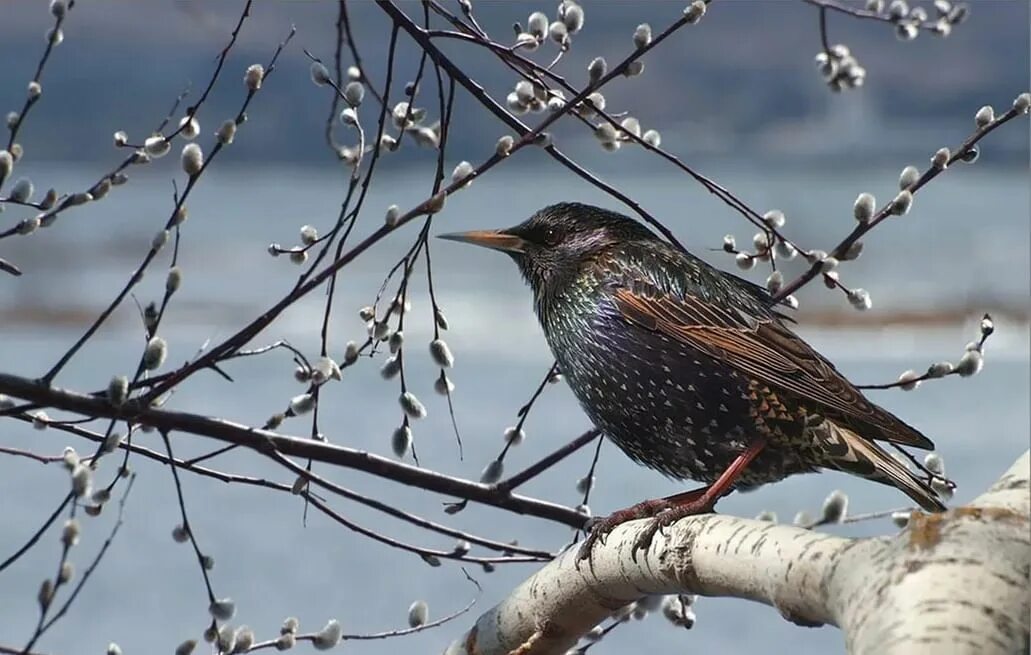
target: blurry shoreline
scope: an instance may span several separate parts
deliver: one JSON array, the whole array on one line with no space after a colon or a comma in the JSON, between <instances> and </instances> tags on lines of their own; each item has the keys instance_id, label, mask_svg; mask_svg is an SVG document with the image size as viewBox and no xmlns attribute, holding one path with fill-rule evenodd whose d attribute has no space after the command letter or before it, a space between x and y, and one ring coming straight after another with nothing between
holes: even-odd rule
<instances>
[{"instance_id":1,"label":"blurry shoreline","mask_svg":"<svg viewBox=\"0 0 1031 655\"><path fill-rule=\"evenodd\" d=\"M858 312L850 308L821 307L801 310L790 315L803 328L883 329L888 328L941 328L961 325L988 312L995 319L1027 330L1031 325L1031 307L1011 301L960 304L919 309L890 308L879 311ZM0 307L0 323L8 327L73 329L84 328L94 319L101 307L73 306L59 307L42 304L25 303L16 306ZM177 305L175 319L178 324L199 327L212 323L221 323L223 319L255 316L265 308L256 304L218 302L181 303ZM135 318L124 314L110 318L108 324L123 327L140 325Z\"/></svg>"}]
</instances>

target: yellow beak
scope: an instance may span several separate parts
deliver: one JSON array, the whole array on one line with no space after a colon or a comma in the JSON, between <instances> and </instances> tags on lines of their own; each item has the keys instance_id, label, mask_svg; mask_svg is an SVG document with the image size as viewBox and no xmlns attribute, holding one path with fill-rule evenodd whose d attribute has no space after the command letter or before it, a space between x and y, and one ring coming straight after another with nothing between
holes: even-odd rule
<instances>
[{"instance_id":1,"label":"yellow beak","mask_svg":"<svg viewBox=\"0 0 1031 655\"><path fill-rule=\"evenodd\" d=\"M439 238L468 243L510 253L525 253L527 242L520 237L500 231L486 230L476 230L467 232L438 235Z\"/></svg>"}]
</instances>

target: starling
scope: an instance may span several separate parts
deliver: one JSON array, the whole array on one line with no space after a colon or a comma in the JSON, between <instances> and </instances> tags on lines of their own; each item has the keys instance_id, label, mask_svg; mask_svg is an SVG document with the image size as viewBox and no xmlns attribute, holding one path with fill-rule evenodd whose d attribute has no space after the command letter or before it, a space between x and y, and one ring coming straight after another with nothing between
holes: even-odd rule
<instances>
[{"instance_id":1,"label":"starling","mask_svg":"<svg viewBox=\"0 0 1031 655\"><path fill-rule=\"evenodd\" d=\"M547 206L522 223L510 229L449 234L445 238L492 248L509 254L532 289L537 316L559 367L592 423L634 460L674 478L702 481L709 487L637 505L603 520L586 544L587 555L595 538L623 520L645 516L659 516L637 547L646 547L657 527L689 514L711 511L717 499L735 489L749 489L796 474L831 468L897 487L928 512L947 509L929 484L884 450L877 441L932 450L933 442L892 414L870 402L825 359L791 330L764 288L713 267L662 240L643 225L619 213L575 202Z\"/></svg>"}]
</instances>

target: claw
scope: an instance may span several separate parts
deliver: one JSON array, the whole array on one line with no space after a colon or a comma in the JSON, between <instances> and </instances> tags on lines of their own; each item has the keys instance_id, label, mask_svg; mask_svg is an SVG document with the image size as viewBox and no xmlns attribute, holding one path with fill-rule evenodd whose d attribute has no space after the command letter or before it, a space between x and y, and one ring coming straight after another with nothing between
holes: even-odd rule
<instances>
[{"instance_id":1,"label":"claw","mask_svg":"<svg viewBox=\"0 0 1031 655\"><path fill-rule=\"evenodd\" d=\"M662 526L660 516L652 519L648 525L639 533L632 546L631 555L632 560L636 563L638 551L647 551L650 547L656 533L660 531Z\"/></svg>"},{"instance_id":2,"label":"claw","mask_svg":"<svg viewBox=\"0 0 1031 655\"><path fill-rule=\"evenodd\" d=\"M617 512L603 519L595 520L589 528L590 533L581 546L578 553L576 566L579 571L579 563L585 560L590 560L595 544L599 543L604 546L607 535L617 526L632 517L628 517L623 514Z\"/></svg>"},{"instance_id":3,"label":"claw","mask_svg":"<svg viewBox=\"0 0 1031 655\"><path fill-rule=\"evenodd\" d=\"M652 522L640 532L634 542L631 553L632 558L636 563L638 551L648 551L657 531L665 535L663 529L684 516L712 511L712 506L715 500L708 492L710 488L703 488L662 499L645 501L634 506L614 513L603 519L595 520L589 527L589 534L579 549L575 565L578 571L580 562L591 559L594 547L599 542L604 545L606 536L617 526L629 520L652 517Z\"/></svg>"}]
</instances>

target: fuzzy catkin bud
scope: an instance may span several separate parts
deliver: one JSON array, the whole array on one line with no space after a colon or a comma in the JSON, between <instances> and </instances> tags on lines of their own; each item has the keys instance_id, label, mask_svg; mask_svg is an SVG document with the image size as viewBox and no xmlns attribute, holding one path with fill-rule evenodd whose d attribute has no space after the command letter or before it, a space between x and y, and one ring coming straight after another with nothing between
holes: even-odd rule
<instances>
[{"instance_id":1,"label":"fuzzy catkin bud","mask_svg":"<svg viewBox=\"0 0 1031 655\"><path fill-rule=\"evenodd\" d=\"M104 438L99 453L104 454L112 452L120 446L124 436L118 432L112 432Z\"/></svg>"},{"instance_id":2,"label":"fuzzy catkin bud","mask_svg":"<svg viewBox=\"0 0 1031 655\"><path fill-rule=\"evenodd\" d=\"M870 221L874 214L876 202L875 198L872 194L864 192L859 194L854 204L854 216L857 221L861 223L866 223Z\"/></svg>"},{"instance_id":3,"label":"fuzzy catkin bud","mask_svg":"<svg viewBox=\"0 0 1031 655\"><path fill-rule=\"evenodd\" d=\"M233 630L233 626L226 624L219 631L217 641L214 642L219 648L220 653L236 653L236 634Z\"/></svg>"},{"instance_id":4,"label":"fuzzy catkin bud","mask_svg":"<svg viewBox=\"0 0 1031 655\"><path fill-rule=\"evenodd\" d=\"M983 355L979 350L971 349L966 352L955 366L955 372L962 377L970 377L980 372L983 367Z\"/></svg>"},{"instance_id":5,"label":"fuzzy catkin bud","mask_svg":"<svg viewBox=\"0 0 1031 655\"><path fill-rule=\"evenodd\" d=\"M291 649L296 643L296 636L293 632L281 634L276 640L275 644L275 648L280 651L285 651Z\"/></svg>"},{"instance_id":6,"label":"fuzzy catkin bud","mask_svg":"<svg viewBox=\"0 0 1031 655\"><path fill-rule=\"evenodd\" d=\"M788 261L793 260L797 254L797 249L790 243L784 240L778 240L774 245L774 253L776 257Z\"/></svg>"},{"instance_id":7,"label":"fuzzy catkin bud","mask_svg":"<svg viewBox=\"0 0 1031 655\"><path fill-rule=\"evenodd\" d=\"M204 164L203 153L199 145L195 143L189 143L183 149L181 155L181 165L184 172L191 177L195 176L201 172Z\"/></svg>"},{"instance_id":8,"label":"fuzzy catkin bud","mask_svg":"<svg viewBox=\"0 0 1031 655\"><path fill-rule=\"evenodd\" d=\"M436 339L431 342L429 347L431 356L435 363L442 368L451 368L454 364L454 358L446 342L441 339Z\"/></svg>"},{"instance_id":9,"label":"fuzzy catkin bud","mask_svg":"<svg viewBox=\"0 0 1031 655\"><path fill-rule=\"evenodd\" d=\"M408 611L408 623L411 628L415 628L424 625L428 619L428 606L426 602L421 600L413 602Z\"/></svg>"},{"instance_id":10,"label":"fuzzy catkin bud","mask_svg":"<svg viewBox=\"0 0 1031 655\"><path fill-rule=\"evenodd\" d=\"M300 236L301 242L305 245L313 245L318 239L318 231L314 226L308 225L303 225L300 229Z\"/></svg>"},{"instance_id":11,"label":"fuzzy catkin bud","mask_svg":"<svg viewBox=\"0 0 1031 655\"><path fill-rule=\"evenodd\" d=\"M394 430L391 439L391 449L396 457L401 458L405 456L411 447L412 441L412 431L407 425L403 425Z\"/></svg>"},{"instance_id":12,"label":"fuzzy catkin bud","mask_svg":"<svg viewBox=\"0 0 1031 655\"><path fill-rule=\"evenodd\" d=\"M172 535L173 540L177 543L186 543L189 539L189 531L182 525L177 525L173 528Z\"/></svg>"},{"instance_id":13,"label":"fuzzy catkin bud","mask_svg":"<svg viewBox=\"0 0 1031 655\"><path fill-rule=\"evenodd\" d=\"M995 119L994 111L991 105L984 105L975 113L975 123L978 128L983 128L992 123Z\"/></svg>"},{"instance_id":14,"label":"fuzzy catkin bud","mask_svg":"<svg viewBox=\"0 0 1031 655\"><path fill-rule=\"evenodd\" d=\"M920 385L919 375L914 370L906 370L899 376L898 381L900 384L900 388L907 391L915 389Z\"/></svg>"},{"instance_id":15,"label":"fuzzy catkin bud","mask_svg":"<svg viewBox=\"0 0 1031 655\"><path fill-rule=\"evenodd\" d=\"M1025 114L1031 110L1031 93L1025 92L1018 95L1014 100L1012 106L1018 113Z\"/></svg>"},{"instance_id":16,"label":"fuzzy catkin bud","mask_svg":"<svg viewBox=\"0 0 1031 655\"><path fill-rule=\"evenodd\" d=\"M607 72L607 61L602 57L597 57L592 60L588 66L588 70L589 80L592 85L597 84Z\"/></svg>"},{"instance_id":17,"label":"fuzzy catkin bud","mask_svg":"<svg viewBox=\"0 0 1031 655\"><path fill-rule=\"evenodd\" d=\"M165 283L166 294L170 295L176 292L180 287L182 279L182 273L181 268L177 266L173 266L168 272L166 278L166 285Z\"/></svg>"},{"instance_id":18,"label":"fuzzy catkin bud","mask_svg":"<svg viewBox=\"0 0 1031 655\"><path fill-rule=\"evenodd\" d=\"M504 135L498 139L495 149L496 154L502 157L506 157L511 153L514 143L513 137L509 135Z\"/></svg>"},{"instance_id":19,"label":"fuzzy catkin bud","mask_svg":"<svg viewBox=\"0 0 1031 655\"><path fill-rule=\"evenodd\" d=\"M128 386L129 382L127 377L122 374L117 376L113 376L109 382L107 390L107 397L110 403L117 407L123 405L127 398L128 392Z\"/></svg>"},{"instance_id":20,"label":"fuzzy catkin bud","mask_svg":"<svg viewBox=\"0 0 1031 655\"><path fill-rule=\"evenodd\" d=\"M893 512L891 516L892 522L900 529L907 527L911 513L907 511L900 511L896 512Z\"/></svg>"},{"instance_id":21,"label":"fuzzy catkin bud","mask_svg":"<svg viewBox=\"0 0 1031 655\"><path fill-rule=\"evenodd\" d=\"M312 410L315 406L315 398L314 394L307 393L293 397L290 402L289 406L292 412L296 415L302 415Z\"/></svg>"},{"instance_id":22,"label":"fuzzy catkin bud","mask_svg":"<svg viewBox=\"0 0 1031 655\"><path fill-rule=\"evenodd\" d=\"M543 40L547 35L549 23L548 18L544 13L538 11L531 14L528 19L527 24L527 32L533 35L539 41Z\"/></svg>"},{"instance_id":23,"label":"fuzzy catkin bud","mask_svg":"<svg viewBox=\"0 0 1031 655\"><path fill-rule=\"evenodd\" d=\"M384 363L380 370L380 374L383 379L390 380L397 376L401 368L401 360L399 356L395 356L387 359Z\"/></svg>"},{"instance_id":24,"label":"fuzzy catkin bud","mask_svg":"<svg viewBox=\"0 0 1031 655\"><path fill-rule=\"evenodd\" d=\"M454 385L442 370L440 375L434 382L434 390L438 395L447 396L451 394L454 390Z\"/></svg>"},{"instance_id":25,"label":"fuzzy catkin bud","mask_svg":"<svg viewBox=\"0 0 1031 655\"><path fill-rule=\"evenodd\" d=\"M493 484L497 482L501 479L504 469L503 461L496 459L490 461L482 472L480 478L480 483Z\"/></svg>"},{"instance_id":26,"label":"fuzzy catkin bud","mask_svg":"<svg viewBox=\"0 0 1031 655\"><path fill-rule=\"evenodd\" d=\"M235 604L233 600L228 597L223 599L217 599L211 602L208 609L210 615L217 620L226 621L231 620L235 612Z\"/></svg>"},{"instance_id":27,"label":"fuzzy catkin bud","mask_svg":"<svg viewBox=\"0 0 1031 655\"><path fill-rule=\"evenodd\" d=\"M851 305L856 309L862 311L869 309L872 305L870 294L864 289L860 288L856 288L848 292L848 299Z\"/></svg>"},{"instance_id":28,"label":"fuzzy catkin bud","mask_svg":"<svg viewBox=\"0 0 1031 655\"><path fill-rule=\"evenodd\" d=\"M927 470L936 475L940 476L944 476L945 472L944 463L942 458L937 452L931 452L926 455L924 459L924 465Z\"/></svg>"},{"instance_id":29,"label":"fuzzy catkin bud","mask_svg":"<svg viewBox=\"0 0 1031 655\"><path fill-rule=\"evenodd\" d=\"M893 199L890 209L891 214L899 216L907 214L912 206L913 202L913 194L907 190L903 190Z\"/></svg>"},{"instance_id":30,"label":"fuzzy catkin bud","mask_svg":"<svg viewBox=\"0 0 1031 655\"><path fill-rule=\"evenodd\" d=\"M766 212L762 218L765 224L773 228L780 228L785 224L786 220L785 214L781 210L775 209Z\"/></svg>"},{"instance_id":31,"label":"fuzzy catkin bud","mask_svg":"<svg viewBox=\"0 0 1031 655\"><path fill-rule=\"evenodd\" d=\"M167 343L162 337L154 336L149 340L144 352L142 360L142 365L145 370L154 370L160 367L164 362L167 355Z\"/></svg>"},{"instance_id":32,"label":"fuzzy catkin bud","mask_svg":"<svg viewBox=\"0 0 1031 655\"><path fill-rule=\"evenodd\" d=\"M88 494L92 484L92 471L89 466L78 464L74 468L71 473L71 484L73 494L78 498L82 498Z\"/></svg>"},{"instance_id":33,"label":"fuzzy catkin bud","mask_svg":"<svg viewBox=\"0 0 1031 655\"><path fill-rule=\"evenodd\" d=\"M180 120L179 125L180 130L179 134L186 140L191 140L197 137L200 132L200 125L198 120L194 116L186 115Z\"/></svg>"},{"instance_id":34,"label":"fuzzy catkin bud","mask_svg":"<svg viewBox=\"0 0 1031 655\"><path fill-rule=\"evenodd\" d=\"M153 158L160 158L166 155L171 150L171 142L166 139L163 135L156 134L144 140L144 151Z\"/></svg>"},{"instance_id":35,"label":"fuzzy catkin bud","mask_svg":"<svg viewBox=\"0 0 1031 655\"><path fill-rule=\"evenodd\" d=\"M45 578L41 585L37 595L37 600L40 606L44 610L46 610L52 602L54 594L54 588L52 580L49 578Z\"/></svg>"},{"instance_id":36,"label":"fuzzy catkin bud","mask_svg":"<svg viewBox=\"0 0 1031 655\"><path fill-rule=\"evenodd\" d=\"M319 632L315 634L312 643L316 650L328 650L333 648L339 643L342 636L342 628L338 621L331 619Z\"/></svg>"},{"instance_id":37,"label":"fuzzy catkin bud","mask_svg":"<svg viewBox=\"0 0 1031 655\"><path fill-rule=\"evenodd\" d=\"M406 391L399 398L399 403L403 411L409 418L416 419L421 419L425 417L427 413L425 407L413 393Z\"/></svg>"},{"instance_id":38,"label":"fuzzy catkin bud","mask_svg":"<svg viewBox=\"0 0 1031 655\"><path fill-rule=\"evenodd\" d=\"M157 232L152 239L151 244L151 248L156 252L161 250L167 243L170 237L170 232L166 228Z\"/></svg>"},{"instance_id":39,"label":"fuzzy catkin bud","mask_svg":"<svg viewBox=\"0 0 1031 655\"><path fill-rule=\"evenodd\" d=\"M907 189L916 183L920 177L920 171L914 166L905 166L900 175L899 182L899 188L903 190Z\"/></svg>"},{"instance_id":40,"label":"fuzzy catkin bud","mask_svg":"<svg viewBox=\"0 0 1031 655\"><path fill-rule=\"evenodd\" d=\"M584 494L593 489L595 480L594 476L586 476L577 480L576 485L576 489L578 493Z\"/></svg>"},{"instance_id":41,"label":"fuzzy catkin bud","mask_svg":"<svg viewBox=\"0 0 1031 655\"><path fill-rule=\"evenodd\" d=\"M19 203L23 203L29 201L34 191L34 186L30 179L26 178L20 178L13 186L9 194L9 199L14 202Z\"/></svg>"},{"instance_id":42,"label":"fuzzy catkin bud","mask_svg":"<svg viewBox=\"0 0 1031 655\"><path fill-rule=\"evenodd\" d=\"M364 98L364 87L360 82L352 81L345 86L343 93L345 101L352 107L358 107L362 102Z\"/></svg>"},{"instance_id":43,"label":"fuzzy catkin bud","mask_svg":"<svg viewBox=\"0 0 1031 655\"><path fill-rule=\"evenodd\" d=\"M11 153L7 150L0 150L0 179L6 179L10 174L13 169L14 163L14 159Z\"/></svg>"},{"instance_id":44,"label":"fuzzy catkin bud","mask_svg":"<svg viewBox=\"0 0 1031 655\"><path fill-rule=\"evenodd\" d=\"M896 25L896 37L902 41L911 41L917 37L919 33L919 29L916 24L909 22L901 22Z\"/></svg>"},{"instance_id":45,"label":"fuzzy catkin bud","mask_svg":"<svg viewBox=\"0 0 1031 655\"><path fill-rule=\"evenodd\" d=\"M215 135L218 142L224 145L231 145L235 139L236 125L235 121L227 118L220 126L216 132Z\"/></svg>"},{"instance_id":46,"label":"fuzzy catkin bud","mask_svg":"<svg viewBox=\"0 0 1031 655\"><path fill-rule=\"evenodd\" d=\"M471 181L466 181L474 171L472 164L463 160L455 168L452 173L452 181L456 184L467 186Z\"/></svg>"},{"instance_id":47,"label":"fuzzy catkin bud","mask_svg":"<svg viewBox=\"0 0 1031 655\"><path fill-rule=\"evenodd\" d=\"M400 350L403 345L404 339L403 331L398 330L391 334L388 340L388 344L391 354L395 354Z\"/></svg>"},{"instance_id":48,"label":"fuzzy catkin bud","mask_svg":"<svg viewBox=\"0 0 1031 655\"><path fill-rule=\"evenodd\" d=\"M951 157L951 153L948 147L943 147L936 151L931 160L932 166L936 169L942 170L946 168Z\"/></svg>"},{"instance_id":49,"label":"fuzzy catkin bud","mask_svg":"<svg viewBox=\"0 0 1031 655\"><path fill-rule=\"evenodd\" d=\"M512 446L519 446L525 439L526 435L524 430L515 426L512 426L505 429L503 435L504 441Z\"/></svg>"},{"instance_id":50,"label":"fuzzy catkin bud","mask_svg":"<svg viewBox=\"0 0 1031 655\"><path fill-rule=\"evenodd\" d=\"M321 86L328 84L331 80L328 69L320 62L316 61L311 64L310 71L310 75L312 80L316 85Z\"/></svg>"},{"instance_id":51,"label":"fuzzy catkin bud","mask_svg":"<svg viewBox=\"0 0 1031 655\"><path fill-rule=\"evenodd\" d=\"M640 49L650 44L652 39L652 31L650 25L646 23L638 25L633 35L633 42L636 48Z\"/></svg>"},{"instance_id":52,"label":"fuzzy catkin bud","mask_svg":"<svg viewBox=\"0 0 1031 655\"><path fill-rule=\"evenodd\" d=\"M41 220L39 216L34 216L21 220L16 227L17 233L21 235L29 235L36 231L41 226Z\"/></svg>"},{"instance_id":53,"label":"fuzzy catkin bud","mask_svg":"<svg viewBox=\"0 0 1031 655\"><path fill-rule=\"evenodd\" d=\"M260 89L265 75L264 67L259 64L252 64L246 69L244 79L247 89L252 92Z\"/></svg>"},{"instance_id":54,"label":"fuzzy catkin bud","mask_svg":"<svg viewBox=\"0 0 1031 655\"><path fill-rule=\"evenodd\" d=\"M835 490L825 498L821 511L821 523L840 523L845 517L847 513L848 498L846 494L839 490Z\"/></svg>"},{"instance_id":55,"label":"fuzzy catkin bud","mask_svg":"<svg viewBox=\"0 0 1031 655\"><path fill-rule=\"evenodd\" d=\"M930 365L926 373L927 377L932 378L940 378L953 373L954 367L951 362L943 361Z\"/></svg>"},{"instance_id":56,"label":"fuzzy catkin bud","mask_svg":"<svg viewBox=\"0 0 1031 655\"><path fill-rule=\"evenodd\" d=\"M755 257L754 257L748 253L741 252L736 255L735 261L738 267L742 270L751 270L755 265Z\"/></svg>"},{"instance_id":57,"label":"fuzzy catkin bud","mask_svg":"<svg viewBox=\"0 0 1031 655\"><path fill-rule=\"evenodd\" d=\"M707 6L702 0L695 0L683 11L686 21L690 24L697 24L705 14Z\"/></svg>"},{"instance_id":58,"label":"fuzzy catkin bud","mask_svg":"<svg viewBox=\"0 0 1031 655\"><path fill-rule=\"evenodd\" d=\"M648 145L654 148L658 148L661 144L661 135L657 130L649 129L642 134L642 140Z\"/></svg>"},{"instance_id":59,"label":"fuzzy catkin bud","mask_svg":"<svg viewBox=\"0 0 1031 655\"><path fill-rule=\"evenodd\" d=\"M78 522L74 519L70 519L64 523L62 531L61 542L66 547L71 547L77 545L79 540L80 530Z\"/></svg>"},{"instance_id":60,"label":"fuzzy catkin bud","mask_svg":"<svg viewBox=\"0 0 1031 655\"><path fill-rule=\"evenodd\" d=\"M563 3L565 9L561 12L561 18L569 33L575 34L582 29L584 22L584 11L581 6L569 0Z\"/></svg>"},{"instance_id":61,"label":"fuzzy catkin bud","mask_svg":"<svg viewBox=\"0 0 1031 655\"><path fill-rule=\"evenodd\" d=\"M254 632L247 626L241 626L234 632L234 637L235 645L231 652L234 653L246 653L252 648L255 638Z\"/></svg>"},{"instance_id":62,"label":"fuzzy catkin bud","mask_svg":"<svg viewBox=\"0 0 1031 655\"><path fill-rule=\"evenodd\" d=\"M40 431L45 430L49 427L50 418L44 410L36 410L32 415L32 420L33 428Z\"/></svg>"}]
</instances>

